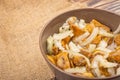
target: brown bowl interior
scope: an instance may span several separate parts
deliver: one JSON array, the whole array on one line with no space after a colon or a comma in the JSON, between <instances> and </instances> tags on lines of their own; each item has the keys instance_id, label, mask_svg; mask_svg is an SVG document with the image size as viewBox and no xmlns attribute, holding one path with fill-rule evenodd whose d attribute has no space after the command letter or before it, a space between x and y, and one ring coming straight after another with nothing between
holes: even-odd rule
<instances>
[{"instance_id":1,"label":"brown bowl interior","mask_svg":"<svg viewBox=\"0 0 120 80\"><path fill-rule=\"evenodd\" d=\"M89 22L93 19L95 19L108 26L114 31L118 26L120 23L120 16L113 13L108 12L103 10L93 9L77 9L79 10L74 10L66 12L62 14L61 14L53 19L46 25L45 24L44 28L41 33L40 38L40 42L39 40L41 53L43 54L43 55L45 59L54 73L57 78L57 80L83 80L90 79L85 77L80 77L76 76L66 73L58 68L50 62L49 61L46 56L47 52L46 47L46 40L48 37L48 36L52 35L57 32L58 32L58 29L66 20L68 18L71 16L75 16L79 19L83 19L87 22ZM117 79L120 77L118 76L112 76L114 77L104 78L94 78L97 79L102 79L100 80L107 79Z\"/></svg>"}]
</instances>

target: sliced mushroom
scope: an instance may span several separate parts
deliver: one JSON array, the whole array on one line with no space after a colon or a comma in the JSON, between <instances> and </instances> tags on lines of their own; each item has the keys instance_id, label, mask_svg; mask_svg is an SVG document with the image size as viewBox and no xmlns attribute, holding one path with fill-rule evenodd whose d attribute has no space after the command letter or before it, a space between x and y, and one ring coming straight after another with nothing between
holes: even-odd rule
<instances>
[{"instance_id":1,"label":"sliced mushroom","mask_svg":"<svg viewBox=\"0 0 120 80\"><path fill-rule=\"evenodd\" d=\"M113 61L120 63L120 49L118 49L118 50L110 53L107 59L110 61L112 61L115 62Z\"/></svg>"},{"instance_id":2,"label":"sliced mushroom","mask_svg":"<svg viewBox=\"0 0 120 80\"><path fill-rule=\"evenodd\" d=\"M72 61L75 66L85 66L87 64L86 61L83 57L79 56L73 56Z\"/></svg>"},{"instance_id":3,"label":"sliced mushroom","mask_svg":"<svg viewBox=\"0 0 120 80\"><path fill-rule=\"evenodd\" d=\"M110 75L107 68L101 67L99 67L101 75L105 75L103 76L109 77Z\"/></svg>"},{"instance_id":4,"label":"sliced mushroom","mask_svg":"<svg viewBox=\"0 0 120 80\"><path fill-rule=\"evenodd\" d=\"M91 51L90 53L89 51L85 49L81 49L81 54L82 54L87 57L90 58L92 54L91 55Z\"/></svg>"},{"instance_id":5,"label":"sliced mushroom","mask_svg":"<svg viewBox=\"0 0 120 80\"><path fill-rule=\"evenodd\" d=\"M70 63L68 57L68 53L64 52L60 52L56 57L57 57L57 66L62 69L64 70L65 69L70 68Z\"/></svg>"},{"instance_id":6,"label":"sliced mushroom","mask_svg":"<svg viewBox=\"0 0 120 80\"><path fill-rule=\"evenodd\" d=\"M74 16L70 17L65 21L70 25L71 24L74 24L77 20L78 19Z\"/></svg>"},{"instance_id":7,"label":"sliced mushroom","mask_svg":"<svg viewBox=\"0 0 120 80\"><path fill-rule=\"evenodd\" d=\"M74 37L76 37L84 33L84 31L77 26L73 24L71 24L70 27L71 30L73 30Z\"/></svg>"},{"instance_id":8,"label":"sliced mushroom","mask_svg":"<svg viewBox=\"0 0 120 80\"><path fill-rule=\"evenodd\" d=\"M92 32L95 27L96 26L92 23L90 23L86 24L86 27L84 29L84 30L90 32L88 33L92 33Z\"/></svg>"},{"instance_id":9,"label":"sliced mushroom","mask_svg":"<svg viewBox=\"0 0 120 80\"><path fill-rule=\"evenodd\" d=\"M56 57L52 55L47 55L47 57L52 63L56 65Z\"/></svg>"},{"instance_id":10,"label":"sliced mushroom","mask_svg":"<svg viewBox=\"0 0 120 80\"><path fill-rule=\"evenodd\" d=\"M54 54L56 54L54 55L58 54L59 50L56 46L54 46L52 47L53 53Z\"/></svg>"},{"instance_id":11,"label":"sliced mushroom","mask_svg":"<svg viewBox=\"0 0 120 80\"><path fill-rule=\"evenodd\" d=\"M69 36L63 39L62 40L61 42L63 47L66 48L66 44L68 44L71 39L71 37Z\"/></svg>"},{"instance_id":12,"label":"sliced mushroom","mask_svg":"<svg viewBox=\"0 0 120 80\"><path fill-rule=\"evenodd\" d=\"M92 42L94 44L99 44L102 39L102 36L101 35L97 35Z\"/></svg>"},{"instance_id":13,"label":"sliced mushroom","mask_svg":"<svg viewBox=\"0 0 120 80\"><path fill-rule=\"evenodd\" d=\"M72 59L69 58L70 66L72 68L76 67L75 66L73 63Z\"/></svg>"},{"instance_id":14,"label":"sliced mushroom","mask_svg":"<svg viewBox=\"0 0 120 80\"><path fill-rule=\"evenodd\" d=\"M120 34L117 34L114 39L115 43L118 45L120 45Z\"/></svg>"},{"instance_id":15,"label":"sliced mushroom","mask_svg":"<svg viewBox=\"0 0 120 80\"><path fill-rule=\"evenodd\" d=\"M93 23L96 27L100 27L105 30L109 32L110 30L110 28L105 25L104 25L98 21L94 19L89 23Z\"/></svg>"}]
</instances>

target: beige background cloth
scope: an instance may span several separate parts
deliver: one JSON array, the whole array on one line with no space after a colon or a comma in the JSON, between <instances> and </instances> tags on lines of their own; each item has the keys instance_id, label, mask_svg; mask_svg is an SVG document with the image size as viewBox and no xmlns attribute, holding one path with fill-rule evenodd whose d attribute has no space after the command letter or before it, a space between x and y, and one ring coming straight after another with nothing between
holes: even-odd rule
<instances>
[{"instance_id":1,"label":"beige background cloth","mask_svg":"<svg viewBox=\"0 0 120 80\"><path fill-rule=\"evenodd\" d=\"M0 80L49 80L54 76L43 58L39 48L39 35L43 25L50 20L50 19L63 12L74 9L83 8L87 7L84 1L89 1L87 0L0 0Z\"/></svg>"},{"instance_id":2,"label":"beige background cloth","mask_svg":"<svg viewBox=\"0 0 120 80\"><path fill-rule=\"evenodd\" d=\"M78 4L80 3L74 3L77 5L74 5L70 2L67 0L0 0L0 80L50 80L51 77L53 77L53 75L45 61L42 56L39 47L39 35L43 25L47 22L52 18L57 15L63 12L72 9L79 8L83 5Z\"/></svg>"}]
</instances>

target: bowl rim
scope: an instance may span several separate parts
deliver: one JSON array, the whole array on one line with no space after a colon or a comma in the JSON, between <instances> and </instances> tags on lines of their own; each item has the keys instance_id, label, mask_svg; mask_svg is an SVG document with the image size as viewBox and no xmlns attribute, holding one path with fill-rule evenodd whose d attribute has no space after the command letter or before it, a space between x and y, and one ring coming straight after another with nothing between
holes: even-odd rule
<instances>
[{"instance_id":1,"label":"bowl rim","mask_svg":"<svg viewBox=\"0 0 120 80\"><path fill-rule=\"evenodd\" d=\"M120 15L117 14L110 11L105 10L101 9L91 8L83 8L81 9L77 9L69 10L59 14L54 17L51 18L47 23L42 26L42 29L40 33L39 40L39 48L41 53L46 61L48 62L47 64L47 66L49 62L49 64L54 68L56 69L54 70L57 70L62 73L72 77L84 79L91 80L100 80L111 79L115 78L120 77L120 75L116 75L109 77L103 77L95 78L97 77L93 78L89 78L81 76L74 75L66 72L59 68L55 65L50 62L47 57L47 56L44 51L42 45L42 43L40 43L42 39L43 35L43 33L48 25L49 24L54 20L60 16L62 16L64 14L77 11L81 10L79 11L84 10L89 10L102 11L106 12L106 13L115 15L120 17ZM53 72L53 71L52 70L52 72Z\"/></svg>"}]
</instances>

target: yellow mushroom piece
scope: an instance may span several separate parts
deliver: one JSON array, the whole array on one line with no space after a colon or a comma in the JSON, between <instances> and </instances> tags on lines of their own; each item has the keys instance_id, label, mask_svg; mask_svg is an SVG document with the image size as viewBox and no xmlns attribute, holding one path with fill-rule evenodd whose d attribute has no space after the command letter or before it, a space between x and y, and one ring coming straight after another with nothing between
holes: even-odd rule
<instances>
[{"instance_id":1,"label":"yellow mushroom piece","mask_svg":"<svg viewBox=\"0 0 120 80\"><path fill-rule=\"evenodd\" d=\"M85 66L87 64L86 61L83 57L79 56L73 56L72 61L75 66Z\"/></svg>"},{"instance_id":2,"label":"yellow mushroom piece","mask_svg":"<svg viewBox=\"0 0 120 80\"><path fill-rule=\"evenodd\" d=\"M117 34L114 39L114 40L118 46L119 44L120 46L120 34Z\"/></svg>"},{"instance_id":3,"label":"yellow mushroom piece","mask_svg":"<svg viewBox=\"0 0 120 80\"><path fill-rule=\"evenodd\" d=\"M80 35L84 33L84 31L77 26L73 24L71 24L70 27L71 31L72 29L75 37Z\"/></svg>"},{"instance_id":4,"label":"yellow mushroom piece","mask_svg":"<svg viewBox=\"0 0 120 80\"><path fill-rule=\"evenodd\" d=\"M101 35L97 35L92 42L94 44L100 44L98 43L102 40L102 36Z\"/></svg>"},{"instance_id":5,"label":"yellow mushroom piece","mask_svg":"<svg viewBox=\"0 0 120 80\"><path fill-rule=\"evenodd\" d=\"M110 73L109 73L107 68L101 67L99 67L101 75L103 75L107 77L111 76L110 75Z\"/></svg>"},{"instance_id":6,"label":"yellow mushroom piece","mask_svg":"<svg viewBox=\"0 0 120 80\"><path fill-rule=\"evenodd\" d=\"M92 32L95 27L96 26L92 23L87 23L84 29L84 31L88 31L89 33L93 33Z\"/></svg>"},{"instance_id":7,"label":"yellow mushroom piece","mask_svg":"<svg viewBox=\"0 0 120 80\"><path fill-rule=\"evenodd\" d=\"M63 39L62 39L61 43L64 48L66 48L66 44L68 44L70 42L71 38L70 36L69 36L65 38Z\"/></svg>"},{"instance_id":8,"label":"yellow mushroom piece","mask_svg":"<svg viewBox=\"0 0 120 80\"><path fill-rule=\"evenodd\" d=\"M70 68L70 63L68 57L68 53L66 52L60 52L56 57L57 59L57 63L56 63L58 67L64 70L65 69Z\"/></svg>"},{"instance_id":9,"label":"yellow mushroom piece","mask_svg":"<svg viewBox=\"0 0 120 80\"><path fill-rule=\"evenodd\" d=\"M85 72L84 74L83 72L83 76L91 78L94 78L93 74L89 72Z\"/></svg>"},{"instance_id":10,"label":"yellow mushroom piece","mask_svg":"<svg viewBox=\"0 0 120 80\"><path fill-rule=\"evenodd\" d=\"M114 61L120 63L120 49L118 49L118 50L110 53L108 57L109 62L110 61Z\"/></svg>"},{"instance_id":11,"label":"yellow mushroom piece","mask_svg":"<svg viewBox=\"0 0 120 80\"><path fill-rule=\"evenodd\" d=\"M98 21L94 19L89 23L93 23L96 27L100 27L105 30L109 32L110 30L110 28L105 25L104 25Z\"/></svg>"},{"instance_id":12,"label":"yellow mushroom piece","mask_svg":"<svg viewBox=\"0 0 120 80\"><path fill-rule=\"evenodd\" d=\"M55 56L51 55L47 55L47 57L52 63L56 65L56 63Z\"/></svg>"}]
</instances>

